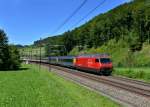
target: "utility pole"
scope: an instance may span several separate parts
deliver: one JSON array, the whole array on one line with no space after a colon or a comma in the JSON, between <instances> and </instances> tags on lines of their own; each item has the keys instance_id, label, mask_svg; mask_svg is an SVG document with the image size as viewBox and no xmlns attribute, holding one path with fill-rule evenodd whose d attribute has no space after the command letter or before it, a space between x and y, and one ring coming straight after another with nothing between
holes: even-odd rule
<instances>
[{"instance_id":1,"label":"utility pole","mask_svg":"<svg viewBox=\"0 0 150 107\"><path fill-rule=\"evenodd\" d=\"M148 44L150 44L150 31L148 31Z\"/></svg>"},{"instance_id":2,"label":"utility pole","mask_svg":"<svg viewBox=\"0 0 150 107\"><path fill-rule=\"evenodd\" d=\"M32 48L34 47L31 47L31 61L32 59Z\"/></svg>"},{"instance_id":3,"label":"utility pole","mask_svg":"<svg viewBox=\"0 0 150 107\"><path fill-rule=\"evenodd\" d=\"M30 58L31 64L32 66L32 61L33 63L32 58L32 45L31 48L30 53L31 51L30 56L31 54Z\"/></svg>"},{"instance_id":4,"label":"utility pole","mask_svg":"<svg viewBox=\"0 0 150 107\"><path fill-rule=\"evenodd\" d=\"M40 50L39 54L40 54L39 56L40 58L39 71L41 70L41 42L42 39L40 37Z\"/></svg>"},{"instance_id":5,"label":"utility pole","mask_svg":"<svg viewBox=\"0 0 150 107\"><path fill-rule=\"evenodd\" d=\"M48 53L49 66L49 71L51 71L51 53L50 44L48 47L48 51L49 55Z\"/></svg>"},{"instance_id":6,"label":"utility pole","mask_svg":"<svg viewBox=\"0 0 150 107\"><path fill-rule=\"evenodd\" d=\"M68 53L66 47L63 45L64 49L64 57L66 53L67 55Z\"/></svg>"}]
</instances>

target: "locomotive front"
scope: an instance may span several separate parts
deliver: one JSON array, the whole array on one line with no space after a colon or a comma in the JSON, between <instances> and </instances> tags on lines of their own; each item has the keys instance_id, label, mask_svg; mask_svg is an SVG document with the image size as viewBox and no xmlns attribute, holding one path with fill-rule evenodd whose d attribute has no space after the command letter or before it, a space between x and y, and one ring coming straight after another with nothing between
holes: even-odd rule
<instances>
[{"instance_id":1,"label":"locomotive front","mask_svg":"<svg viewBox=\"0 0 150 107\"><path fill-rule=\"evenodd\" d=\"M100 68L100 72L105 75L110 75L113 69L113 65L111 60L109 56L104 56L106 57L101 57L99 58Z\"/></svg>"}]
</instances>

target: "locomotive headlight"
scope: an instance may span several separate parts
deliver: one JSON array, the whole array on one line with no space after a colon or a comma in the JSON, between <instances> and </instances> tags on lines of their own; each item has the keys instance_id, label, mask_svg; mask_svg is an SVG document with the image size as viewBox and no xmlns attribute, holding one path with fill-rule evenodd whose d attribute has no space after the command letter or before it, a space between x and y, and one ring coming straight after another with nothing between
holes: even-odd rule
<instances>
[{"instance_id":1,"label":"locomotive headlight","mask_svg":"<svg viewBox=\"0 0 150 107\"><path fill-rule=\"evenodd\" d=\"M76 62L76 58L74 58L73 61L74 65Z\"/></svg>"}]
</instances>

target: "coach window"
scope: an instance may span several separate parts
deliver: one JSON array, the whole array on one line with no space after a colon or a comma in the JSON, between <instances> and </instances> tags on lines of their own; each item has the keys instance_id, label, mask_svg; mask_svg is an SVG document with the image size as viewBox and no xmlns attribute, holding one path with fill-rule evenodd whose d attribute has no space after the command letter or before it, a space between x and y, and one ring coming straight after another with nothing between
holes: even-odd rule
<instances>
[{"instance_id":1,"label":"coach window","mask_svg":"<svg viewBox=\"0 0 150 107\"><path fill-rule=\"evenodd\" d=\"M99 59L95 59L95 62L99 62Z\"/></svg>"}]
</instances>

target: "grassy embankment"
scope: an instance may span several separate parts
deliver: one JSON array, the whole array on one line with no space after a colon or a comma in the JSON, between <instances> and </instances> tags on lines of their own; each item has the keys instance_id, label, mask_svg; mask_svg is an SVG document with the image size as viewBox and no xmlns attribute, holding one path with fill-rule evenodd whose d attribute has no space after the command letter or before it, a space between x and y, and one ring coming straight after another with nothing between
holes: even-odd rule
<instances>
[{"instance_id":1,"label":"grassy embankment","mask_svg":"<svg viewBox=\"0 0 150 107\"><path fill-rule=\"evenodd\" d=\"M127 77L140 80L148 82L150 82L150 68L115 68L114 73L113 71L113 75L118 75Z\"/></svg>"},{"instance_id":2,"label":"grassy embankment","mask_svg":"<svg viewBox=\"0 0 150 107\"><path fill-rule=\"evenodd\" d=\"M113 73L115 75L119 75L128 77L136 79L138 79L150 82L150 45L149 45L146 43L144 44L142 49L141 51L131 52L129 50L128 43L127 43L122 40L121 40L117 42L114 40L112 40L102 46L97 48L85 49L81 51L78 50L78 48L74 48L70 53L70 55L77 55L82 53L86 54L103 53L109 53L111 55L113 63L115 70Z\"/></svg>"},{"instance_id":3,"label":"grassy embankment","mask_svg":"<svg viewBox=\"0 0 150 107\"><path fill-rule=\"evenodd\" d=\"M101 96L96 93L86 89L85 88L73 83L63 79L57 76L53 73L47 71L46 69L42 68L42 71L38 71L38 67L31 65L24 65L23 67L28 69L26 69L15 71L0 71L0 107L101 107L116 107L120 105L118 105L107 98Z\"/></svg>"}]
</instances>

